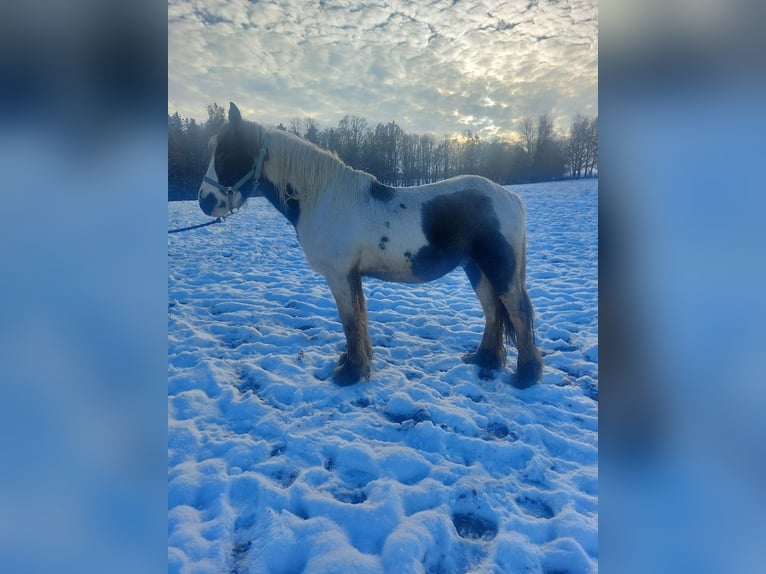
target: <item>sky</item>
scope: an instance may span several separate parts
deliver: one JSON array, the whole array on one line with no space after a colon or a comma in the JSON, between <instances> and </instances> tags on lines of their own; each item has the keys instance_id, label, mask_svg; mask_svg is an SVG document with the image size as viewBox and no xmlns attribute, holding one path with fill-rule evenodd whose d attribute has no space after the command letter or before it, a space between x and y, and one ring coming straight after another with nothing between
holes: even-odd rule
<instances>
[{"instance_id":1,"label":"sky","mask_svg":"<svg viewBox=\"0 0 766 574\"><path fill-rule=\"evenodd\" d=\"M204 121L208 104L235 102L245 118L268 125L311 117L322 127L334 126L345 115L361 116L371 123L395 121L407 132L452 135L469 130L483 137L512 137L520 131L521 118L548 113L558 131L565 132L576 114L597 115L598 51L598 14L596 0L289 0L168 0L168 111Z\"/></svg>"}]
</instances>

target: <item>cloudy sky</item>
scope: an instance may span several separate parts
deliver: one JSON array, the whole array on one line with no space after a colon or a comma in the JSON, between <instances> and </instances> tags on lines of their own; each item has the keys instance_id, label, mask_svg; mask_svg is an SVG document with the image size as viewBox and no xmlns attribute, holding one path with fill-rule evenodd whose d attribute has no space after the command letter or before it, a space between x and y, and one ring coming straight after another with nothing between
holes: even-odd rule
<instances>
[{"instance_id":1,"label":"cloudy sky","mask_svg":"<svg viewBox=\"0 0 766 574\"><path fill-rule=\"evenodd\" d=\"M574 114L597 114L597 0L169 0L169 24L168 111L204 121L208 104L235 102L245 117L268 125L312 116L323 128L337 123L345 114L362 116L371 123L396 121L405 131L439 136L471 130L483 137L506 136L518 131L520 118L549 112L559 130L566 130Z\"/></svg>"}]
</instances>

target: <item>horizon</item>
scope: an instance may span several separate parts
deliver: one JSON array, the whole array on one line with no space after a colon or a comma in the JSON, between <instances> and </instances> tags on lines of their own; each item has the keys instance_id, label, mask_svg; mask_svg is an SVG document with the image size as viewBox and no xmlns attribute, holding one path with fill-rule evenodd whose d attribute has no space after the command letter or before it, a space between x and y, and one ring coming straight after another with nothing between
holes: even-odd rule
<instances>
[{"instance_id":1,"label":"horizon","mask_svg":"<svg viewBox=\"0 0 766 574\"><path fill-rule=\"evenodd\" d=\"M471 137L479 136L481 141L490 143L501 142L512 145L523 143L523 136L517 132L510 132L496 135L484 136L468 128L462 133L412 132L405 130L395 118L382 121L373 121L363 116L352 116L348 117L358 117L367 122L368 129L374 131L377 124L386 125L393 122L403 130L405 134L419 136L431 136L437 141L449 140L454 142L461 143L468 141L469 137L465 134L466 130L471 130ZM288 121L282 120L266 123L243 117L244 122L254 122L271 129L283 129L294 134L291 122L296 121L315 121L319 132L337 127L344 118L339 118L333 122L326 123L318 121L311 117L294 117ZM201 127L207 120L207 106L205 106L205 118L201 115L194 117L182 115L178 110L168 110L168 116L172 117L177 112L181 120L193 120ZM554 133L557 137L564 138L568 137L569 125L559 127L554 125ZM229 104L224 105L212 101L209 105L217 105L224 110L226 116L228 116ZM597 112L592 116L582 116L591 119L597 118ZM532 118L536 124L538 117ZM304 134L298 132L299 136L303 138Z\"/></svg>"}]
</instances>

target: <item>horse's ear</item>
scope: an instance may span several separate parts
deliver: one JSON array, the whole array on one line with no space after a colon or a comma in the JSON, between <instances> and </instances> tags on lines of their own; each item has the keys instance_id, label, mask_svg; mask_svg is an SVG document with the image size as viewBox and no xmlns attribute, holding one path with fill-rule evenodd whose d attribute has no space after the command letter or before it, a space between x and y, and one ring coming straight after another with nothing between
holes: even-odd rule
<instances>
[{"instance_id":1,"label":"horse's ear","mask_svg":"<svg viewBox=\"0 0 766 574\"><path fill-rule=\"evenodd\" d=\"M230 102L230 106L228 119L230 124L234 125L238 125L242 120L241 114L236 105L232 102Z\"/></svg>"}]
</instances>

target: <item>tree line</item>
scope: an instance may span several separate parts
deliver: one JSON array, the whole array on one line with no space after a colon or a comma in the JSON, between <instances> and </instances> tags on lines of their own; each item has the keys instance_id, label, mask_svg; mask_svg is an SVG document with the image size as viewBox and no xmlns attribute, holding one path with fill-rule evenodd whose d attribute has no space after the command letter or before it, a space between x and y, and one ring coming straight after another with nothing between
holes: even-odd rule
<instances>
[{"instance_id":1,"label":"tree line","mask_svg":"<svg viewBox=\"0 0 766 574\"><path fill-rule=\"evenodd\" d=\"M460 136L437 138L430 134L408 134L395 122L371 124L363 117L345 116L333 127L322 128L313 118L294 119L287 125L280 123L275 128L288 131L334 153L348 165L375 175L381 182L392 185L414 185L432 182L462 174L475 174L484 176L503 185L570 178L591 177L598 168L598 117L589 118L578 114L565 135L558 135L549 116L544 114L535 119L525 117L522 121L521 137L517 142L496 139L485 141L468 129ZM225 122L225 109L216 103L207 106L208 118L200 124L193 118L182 118L177 112L168 116L168 199L191 199L195 197L210 158L209 142Z\"/></svg>"}]
</instances>

